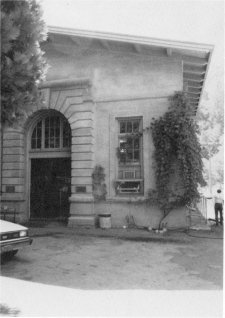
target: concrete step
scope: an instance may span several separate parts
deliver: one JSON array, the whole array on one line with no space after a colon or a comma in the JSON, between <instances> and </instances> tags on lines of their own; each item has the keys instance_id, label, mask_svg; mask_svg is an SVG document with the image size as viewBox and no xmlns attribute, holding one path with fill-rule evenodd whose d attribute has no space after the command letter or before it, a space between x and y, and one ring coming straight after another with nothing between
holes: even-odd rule
<instances>
[{"instance_id":1,"label":"concrete step","mask_svg":"<svg viewBox=\"0 0 225 318\"><path fill-rule=\"evenodd\" d=\"M197 225L193 225L188 229L193 230L200 230L207 231L211 231L211 229L210 225L206 224L195 224Z\"/></svg>"},{"instance_id":2,"label":"concrete step","mask_svg":"<svg viewBox=\"0 0 225 318\"><path fill-rule=\"evenodd\" d=\"M91 227L95 227L96 223L96 219L95 215L73 215L69 217L68 222L68 227L85 227L89 228Z\"/></svg>"},{"instance_id":3,"label":"concrete step","mask_svg":"<svg viewBox=\"0 0 225 318\"><path fill-rule=\"evenodd\" d=\"M205 219L197 218L191 218L191 223L194 224L196 223L207 224L207 221Z\"/></svg>"},{"instance_id":4,"label":"concrete step","mask_svg":"<svg viewBox=\"0 0 225 318\"><path fill-rule=\"evenodd\" d=\"M191 224L191 226L200 226L200 224L203 228L206 224L207 227L207 222L203 215L202 214L198 209L194 209L196 210L192 210L190 214Z\"/></svg>"},{"instance_id":5,"label":"concrete step","mask_svg":"<svg viewBox=\"0 0 225 318\"><path fill-rule=\"evenodd\" d=\"M190 214L190 225L189 229L194 230L203 230L210 231L211 229L210 225L206 222L208 221L206 220L198 209L194 210L192 210Z\"/></svg>"}]
</instances>

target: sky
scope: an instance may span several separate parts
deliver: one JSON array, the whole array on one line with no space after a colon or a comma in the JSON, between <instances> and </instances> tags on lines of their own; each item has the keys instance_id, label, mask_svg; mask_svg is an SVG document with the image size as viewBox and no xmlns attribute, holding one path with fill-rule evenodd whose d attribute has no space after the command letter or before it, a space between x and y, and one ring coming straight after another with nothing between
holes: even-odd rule
<instances>
[{"instance_id":1,"label":"sky","mask_svg":"<svg viewBox=\"0 0 225 318\"><path fill-rule=\"evenodd\" d=\"M208 94L209 99L207 101L203 99L202 102L208 103L210 107L213 107L218 97L218 89L220 96L223 96L224 64L224 1L194 1L188 0L182 1L164 0L166 1L146 0L60 0L41 0L41 4L44 12L44 18L48 26L56 26L98 31L145 36L155 38L174 40L187 41L214 45L214 49L205 85L205 90Z\"/></svg>"}]
</instances>

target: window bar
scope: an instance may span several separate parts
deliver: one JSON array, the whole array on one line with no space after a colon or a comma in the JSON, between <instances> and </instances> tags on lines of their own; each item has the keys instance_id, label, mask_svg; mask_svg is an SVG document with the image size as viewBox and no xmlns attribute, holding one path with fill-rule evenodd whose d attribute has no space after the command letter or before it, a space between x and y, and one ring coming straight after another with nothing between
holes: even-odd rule
<instances>
[{"instance_id":1,"label":"window bar","mask_svg":"<svg viewBox=\"0 0 225 318\"><path fill-rule=\"evenodd\" d=\"M45 143L46 133L45 129L46 130L45 124L45 120L43 118L42 123L42 135L41 148L44 149L45 147Z\"/></svg>"},{"instance_id":2,"label":"window bar","mask_svg":"<svg viewBox=\"0 0 225 318\"><path fill-rule=\"evenodd\" d=\"M63 128L63 124L62 123L63 121L60 117L59 126L59 133L58 137L59 141L58 142L58 146L59 148L63 148L63 141L61 136L63 136L62 132Z\"/></svg>"}]
</instances>

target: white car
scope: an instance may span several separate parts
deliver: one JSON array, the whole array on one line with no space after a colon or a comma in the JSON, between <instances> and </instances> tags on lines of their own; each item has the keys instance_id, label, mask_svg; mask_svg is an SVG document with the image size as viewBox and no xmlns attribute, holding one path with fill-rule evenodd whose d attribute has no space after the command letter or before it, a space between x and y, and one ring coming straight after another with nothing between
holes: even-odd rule
<instances>
[{"instance_id":1,"label":"white car","mask_svg":"<svg viewBox=\"0 0 225 318\"><path fill-rule=\"evenodd\" d=\"M1 256L7 256L11 257L15 255L19 249L23 248L24 246L31 245L33 240L29 237L28 228L21 225L9 222L4 220L0 220L0 252Z\"/></svg>"}]
</instances>

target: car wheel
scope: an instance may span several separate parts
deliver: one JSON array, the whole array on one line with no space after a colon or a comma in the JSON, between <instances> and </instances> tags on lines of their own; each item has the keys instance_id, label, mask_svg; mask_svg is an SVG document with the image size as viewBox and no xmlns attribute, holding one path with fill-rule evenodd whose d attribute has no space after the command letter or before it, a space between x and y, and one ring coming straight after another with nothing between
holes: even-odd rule
<instances>
[{"instance_id":1,"label":"car wheel","mask_svg":"<svg viewBox=\"0 0 225 318\"><path fill-rule=\"evenodd\" d=\"M18 251L19 250L12 250L14 251L4 252L1 256L1 262L9 261L10 260L15 256Z\"/></svg>"},{"instance_id":2,"label":"car wheel","mask_svg":"<svg viewBox=\"0 0 225 318\"><path fill-rule=\"evenodd\" d=\"M12 257L17 254L18 250L14 250L10 252Z\"/></svg>"}]
</instances>

